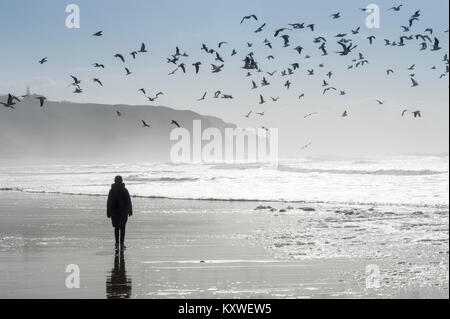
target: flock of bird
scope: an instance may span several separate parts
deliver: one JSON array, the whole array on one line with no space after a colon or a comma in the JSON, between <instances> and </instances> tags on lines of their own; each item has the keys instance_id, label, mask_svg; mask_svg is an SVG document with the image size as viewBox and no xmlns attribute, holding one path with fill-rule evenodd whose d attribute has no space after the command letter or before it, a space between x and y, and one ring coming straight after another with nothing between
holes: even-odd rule
<instances>
[{"instance_id":1,"label":"flock of bird","mask_svg":"<svg viewBox=\"0 0 450 319\"><path fill-rule=\"evenodd\" d=\"M313 33L313 43L322 58L332 53L328 48L332 39L316 34L317 27L314 23L294 22L273 31L272 40L265 38L262 44L270 50L275 46L280 39L282 48L292 48L300 58L310 59L311 55L304 53L306 49L300 45L293 46L291 43L292 33L301 31ZM242 57L244 76L250 78L249 90L258 90L271 85L271 78L278 72L283 77L287 77L282 84L288 91L294 83L291 76L302 70L301 63L295 61L281 69L273 71L263 71L253 49L253 42L246 42L249 52ZM412 32L422 17L421 10L416 10L400 28L403 34L397 39L383 39L382 44L387 47L403 47L414 41L418 46L417 51L441 51L442 47L434 29L429 27L422 32ZM347 65L347 70L362 68L370 62L362 52L354 53L358 46L355 37L361 33L361 26L354 29L338 33L334 36L336 44L341 49L333 53L343 57L351 56L351 63ZM211 73L219 73L224 70L226 59L236 56L238 53L236 49L229 49L231 53L224 53L228 45L226 41L217 42L217 48L202 44L200 50L213 61L209 63ZM191 63L186 61L189 55L178 46L165 62L174 67L167 75L172 76L179 72L186 73L191 65L193 73L198 74L201 70L204 62L198 61ZM146 44L142 43L139 49L131 51L128 58L123 53L117 53L113 55L124 67L124 75L129 76L133 73L126 65L127 59L136 59L139 55L148 53ZM345 90L341 90L330 84L335 74L329 70L324 76L321 86L322 96L334 92L340 96L348 94ZM256 15L252 14L242 17L240 24L258 23L253 32L257 34L265 31L268 23L260 23ZM82 81L76 76L70 75L72 81L69 85L75 94L83 94ZM150 95L145 88L140 88L136 91L142 94L149 102L153 102L165 94L161 91ZM10 93L6 102L0 102L5 107L13 109L22 99ZM407 68L409 80L413 89L420 85L414 73L415 64ZM441 61L444 66L444 70L438 78L445 78L449 72L449 63L448 54L445 54ZM409 113L415 118L420 118L423 113L419 110L404 108L401 113L402 117ZM233 95L217 90L211 97L217 99L234 99ZM254 114L261 117L265 116L265 111L256 112L252 110L244 114L245 118L249 118ZM375 35L370 35L365 38L370 46L374 45L378 40ZM338 20L343 18L342 12L337 12L330 15L330 20ZM319 71L313 68L304 70L307 76L316 75ZM259 95L258 105L262 105L268 102L261 91ZM390 7L387 11L398 12L403 10L403 5ZM91 65L95 68L106 69L104 64L96 62ZM45 96L38 96L39 104L42 108L46 100ZM203 101L207 99L209 93L205 91L197 101ZM386 71L386 77L394 74L396 70L389 67ZM49 59L45 57L37 62L42 65L49 63ZM102 88L103 82L97 77L92 80ZM279 96L270 96L270 101L274 103L280 100ZM344 118L351 115L348 110L344 110L340 117ZM318 111L304 115L305 119L319 114ZM95 37L103 37L103 31L98 31L91 36ZM275 60L274 54L268 54L265 58L269 61ZM150 124L145 120L141 120L142 127L149 128ZM168 124L181 127L175 119ZM260 81L254 80L254 75L262 74ZM305 93L301 93L297 96L299 100L305 97ZM317 68L322 69L326 67L324 63L320 63ZM380 99L375 100L380 105L384 105L384 101ZM120 117L124 114L117 110L116 115ZM312 143L307 143L302 149L309 147ZM367 8L360 8L361 11L368 12ZM262 129L268 130L263 125ZM438 69L434 65L433 70ZM447 29L444 33L448 33Z\"/></svg>"}]
</instances>

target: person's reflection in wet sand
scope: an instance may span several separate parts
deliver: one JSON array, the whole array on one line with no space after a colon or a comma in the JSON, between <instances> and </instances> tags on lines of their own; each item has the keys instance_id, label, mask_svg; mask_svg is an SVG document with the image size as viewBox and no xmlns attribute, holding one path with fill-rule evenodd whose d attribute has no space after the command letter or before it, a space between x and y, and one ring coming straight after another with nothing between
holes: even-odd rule
<instances>
[{"instance_id":1,"label":"person's reflection in wet sand","mask_svg":"<svg viewBox=\"0 0 450 319\"><path fill-rule=\"evenodd\" d=\"M107 276L106 283L106 297L109 299L127 299L131 297L132 285L131 278L128 278L126 273L124 253L123 251L116 251L114 262L114 266L111 271Z\"/></svg>"}]
</instances>

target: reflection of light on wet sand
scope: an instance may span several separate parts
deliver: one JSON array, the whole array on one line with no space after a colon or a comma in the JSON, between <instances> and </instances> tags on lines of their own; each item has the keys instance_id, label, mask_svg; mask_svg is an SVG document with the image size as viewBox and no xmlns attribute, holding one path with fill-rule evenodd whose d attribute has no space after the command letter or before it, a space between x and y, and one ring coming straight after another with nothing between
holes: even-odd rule
<instances>
[{"instance_id":1,"label":"reflection of light on wet sand","mask_svg":"<svg viewBox=\"0 0 450 319\"><path fill-rule=\"evenodd\" d=\"M180 261L143 261L140 263L147 264L165 264L169 263L180 264L197 264L201 263L218 264L223 264L244 263L278 263L282 261L276 260L207 260L203 261L195 260L182 260Z\"/></svg>"}]
</instances>

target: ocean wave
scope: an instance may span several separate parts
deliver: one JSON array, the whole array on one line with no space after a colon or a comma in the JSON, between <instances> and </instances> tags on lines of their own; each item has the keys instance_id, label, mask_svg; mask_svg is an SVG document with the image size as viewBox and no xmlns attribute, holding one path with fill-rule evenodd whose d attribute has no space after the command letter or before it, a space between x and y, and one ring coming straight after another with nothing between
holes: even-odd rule
<instances>
[{"instance_id":1,"label":"ocean wave","mask_svg":"<svg viewBox=\"0 0 450 319\"><path fill-rule=\"evenodd\" d=\"M137 175L131 175L125 178L126 181L135 182L191 182L199 180L198 178L184 177L179 178L173 177L159 177L153 178L145 177Z\"/></svg>"},{"instance_id":2,"label":"ocean wave","mask_svg":"<svg viewBox=\"0 0 450 319\"><path fill-rule=\"evenodd\" d=\"M413 170L391 169L367 170L338 169L334 169L300 168L291 167L283 165L279 165L277 169L284 172L307 173L324 173L333 174L356 175L373 175L396 176L413 176L436 175L448 173L448 171L439 171L426 169L422 170Z\"/></svg>"},{"instance_id":3,"label":"ocean wave","mask_svg":"<svg viewBox=\"0 0 450 319\"><path fill-rule=\"evenodd\" d=\"M306 204L326 205L343 206L361 206L374 207L378 206L395 207L423 208L444 209L449 209L449 205L441 203L432 204L418 203L419 204L411 203L372 202L348 201L302 200L271 199L251 198L233 198L211 197L193 197L153 195L141 195L131 194L131 198L154 199L185 200L188 201L202 201L225 202L243 202L266 203ZM7 188L0 188L0 191L11 192L19 192L35 194L49 194L60 195L77 196L100 197L107 197L107 194L99 193L79 192L51 191L27 189L19 187L9 187Z\"/></svg>"}]
</instances>

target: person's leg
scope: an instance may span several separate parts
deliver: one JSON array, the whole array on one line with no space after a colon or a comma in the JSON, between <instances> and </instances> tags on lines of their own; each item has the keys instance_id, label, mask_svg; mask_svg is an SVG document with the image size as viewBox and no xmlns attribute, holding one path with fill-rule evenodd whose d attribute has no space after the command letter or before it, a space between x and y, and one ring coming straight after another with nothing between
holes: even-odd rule
<instances>
[{"instance_id":1,"label":"person's leg","mask_svg":"<svg viewBox=\"0 0 450 319\"><path fill-rule=\"evenodd\" d=\"M124 225L121 225L120 230L121 235L120 238L120 243L123 247L125 239L126 225L127 224L122 224Z\"/></svg>"},{"instance_id":2,"label":"person's leg","mask_svg":"<svg viewBox=\"0 0 450 319\"><path fill-rule=\"evenodd\" d=\"M114 227L115 243L117 245L119 245L120 229L119 227Z\"/></svg>"}]
</instances>

